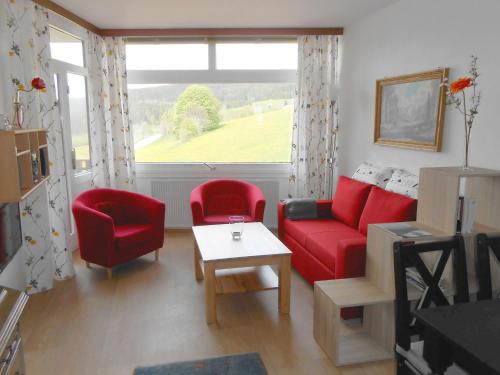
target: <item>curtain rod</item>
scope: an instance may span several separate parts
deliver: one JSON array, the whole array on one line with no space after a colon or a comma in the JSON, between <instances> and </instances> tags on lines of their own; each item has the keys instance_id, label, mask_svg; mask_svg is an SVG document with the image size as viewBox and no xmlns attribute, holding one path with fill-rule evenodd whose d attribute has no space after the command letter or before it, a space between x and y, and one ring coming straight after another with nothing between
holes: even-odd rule
<instances>
[{"instance_id":1,"label":"curtain rod","mask_svg":"<svg viewBox=\"0 0 500 375\"><path fill-rule=\"evenodd\" d=\"M101 35L105 36L136 37L223 37L248 36L263 37L276 36L287 37L303 35L343 35L343 28L339 27L334 28L188 28L166 29L101 29Z\"/></svg>"},{"instance_id":2,"label":"curtain rod","mask_svg":"<svg viewBox=\"0 0 500 375\"><path fill-rule=\"evenodd\" d=\"M42 6L70 20L92 32L102 36L131 37L204 37L261 36L290 36L288 37L303 35L343 35L343 27L319 28L178 28L170 29L166 28L152 29L102 29L89 22L63 7L50 0L32 0L37 4Z\"/></svg>"}]
</instances>

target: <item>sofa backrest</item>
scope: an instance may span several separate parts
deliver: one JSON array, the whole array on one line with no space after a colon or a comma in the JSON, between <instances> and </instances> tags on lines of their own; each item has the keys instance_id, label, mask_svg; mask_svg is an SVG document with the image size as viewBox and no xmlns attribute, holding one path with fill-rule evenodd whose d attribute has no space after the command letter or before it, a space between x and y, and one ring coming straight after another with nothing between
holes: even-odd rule
<instances>
[{"instance_id":1,"label":"sofa backrest","mask_svg":"<svg viewBox=\"0 0 500 375\"><path fill-rule=\"evenodd\" d=\"M417 200L400 194L387 191L374 185L371 189L359 221L359 232L367 236L367 228L369 224L388 223L393 222L412 221L416 219L417 204Z\"/></svg>"},{"instance_id":2,"label":"sofa backrest","mask_svg":"<svg viewBox=\"0 0 500 375\"><path fill-rule=\"evenodd\" d=\"M373 185L372 185L355 180L345 176L340 176L338 183L334 198L333 197L331 211L333 216L338 220L351 227L356 228L358 227L359 221L364 208L365 204Z\"/></svg>"}]
</instances>

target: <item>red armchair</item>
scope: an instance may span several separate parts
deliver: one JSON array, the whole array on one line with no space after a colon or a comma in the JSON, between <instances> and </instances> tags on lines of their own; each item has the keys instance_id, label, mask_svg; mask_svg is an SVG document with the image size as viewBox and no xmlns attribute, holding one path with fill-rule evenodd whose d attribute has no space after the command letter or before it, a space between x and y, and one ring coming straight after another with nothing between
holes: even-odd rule
<instances>
[{"instance_id":1,"label":"red armchair","mask_svg":"<svg viewBox=\"0 0 500 375\"><path fill-rule=\"evenodd\" d=\"M155 251L155 261L159 256L159 249L163 246L164 240L165 210L165 204L153 198L139 194L122 190L108 189L92 189L81 194L73 201L72 210L75 220L81 258L87 262L87 267L92 263L106 267L108 272L108 278L112 279L112 267L135 259L150 252Z\"/></svg>"},{"instance_id":2,"label":"red armchair","mask_svg":"<svg viewBox=\"0 0 500 375\"><path fill-rule=\"evenodd\" d=\"M208 181L202 184L197 187L191 192L190 201L193 223L194 226L200 225L223 224L228 223L228 217L232 215L243 216L247 222L262 222L263 220L265 205L265 197L260 188L247 182L239 180L221 179Z\"/></svg>"}]
</instances>

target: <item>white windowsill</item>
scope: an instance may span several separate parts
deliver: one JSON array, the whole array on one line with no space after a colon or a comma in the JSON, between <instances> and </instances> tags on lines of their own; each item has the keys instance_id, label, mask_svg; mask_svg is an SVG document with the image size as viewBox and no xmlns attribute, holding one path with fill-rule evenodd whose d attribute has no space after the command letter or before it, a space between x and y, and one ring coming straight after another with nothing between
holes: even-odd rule
<instances>
[{"instance_id":1,"label":"white windowsill","mask_svg":"<svg viewBox=\"0 0 500 375\"><path fill-rule=\"evenodd\" d=\"M136 167L138 178L179 177L208 178L217 178L237 176L249 176L265 178L273 177L278 178L288 178L290 167L290 163L206 163L216 168L212 171L208 166L202 163L137 163Z\"/></svg>"}]
</instances>

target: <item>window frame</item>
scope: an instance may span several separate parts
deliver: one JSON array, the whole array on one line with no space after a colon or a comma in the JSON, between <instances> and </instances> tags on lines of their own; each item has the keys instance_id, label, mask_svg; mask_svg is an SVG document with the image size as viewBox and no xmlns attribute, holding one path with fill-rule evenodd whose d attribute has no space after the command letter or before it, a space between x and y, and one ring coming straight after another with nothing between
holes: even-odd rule
<instances>
[{"instance_id":1,"label":"window frame","mask_svg":"<svg viewBox=\"0 0 500 375\"><path fill-rule=\"evenodd\" d=\"M92 143L90 127L89 84L89 74L87 66L87 54L85 53L87 46L88 35L85 29L61 16L53 11L49 11L49 27L53 27L65 33L69 34L82 41L83 67L78 65L51 58L50 60L51 66L51 73L58 76L57 86L58 93L67 92L68 85L67 74L69 73L83 76L85 80L85 85L87 93L86 97L87 117L87 126L89 138L89 153L92 148ZM83 183L91 181L92 173L90 169L78 171L72 168L71 161L67 160L67 169L73 173L74 183ZM58 105L59 114L62 122L67 117L69 122L70 113L69 102L66 94L63 98L65 102L61 108L61 96L59 96ZM66 134L63 134L63 139L65 150L65 159L69 159L66 156L72 149L72 138ZM68 133L71 135L71 128Z\"/></svg>"},{"instance_id":2,"label":"window frame","mask_svg":"<svg viewBox=\"0 0 500 375\"><path fill-rule=\"evenodd\" d=\"M127 38L126 43L152 44L157 43L198 43L203 42L208 44L208 69L202 70L127 70L127 84L218 84L257 83L296 83L297 69L231 69L218 70L216 64L216 44L225 42L232 43L297 43L297 37L266 38L261 37L257 38L253 37L243 38L138 38ZM229 162L222 163L216 162L208 164L217 166L232 165L259 165L263 166L276 165L289 165L292 161L287 162ZM161 167L161 165L207 165L207 162L136 162L137 165L143 166L150 165Z\"/></svg>"}]
</instances>

